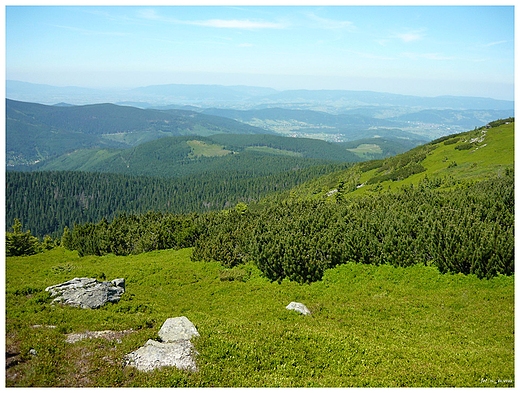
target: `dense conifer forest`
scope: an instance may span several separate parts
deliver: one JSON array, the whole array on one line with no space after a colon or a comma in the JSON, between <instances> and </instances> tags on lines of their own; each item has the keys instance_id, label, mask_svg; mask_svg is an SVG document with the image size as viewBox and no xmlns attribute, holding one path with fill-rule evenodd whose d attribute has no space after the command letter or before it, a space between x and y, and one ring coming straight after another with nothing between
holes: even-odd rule
<instances>
[{"instance_id":1,"label":"dense conifer forest","mask_svg":"<svg viewBox=\"0 0 520 393\"><path fill-rule=\"evenodd\" d=\"M19 217L28 218L28 226L37 236L52 234L61 245L83 255L127 255L162 249L193 247L193 260L216 261L228 269L251 261L272 281L290 280L305 283L320 280L327 269L349 262L406 267L418 264L437 267L440 272L474 274L481 278L514 274L514 174L512 161L514 118L492 123L488 127L457 135L449 135L400 155L383 160L360 163L350 168L348 164L325 165L271 174L268 168L260 168L258 178L230 170L177 179L166 179L109 174L72 172L7 173L7 220L14 220L11 242L24 237L33 241L29 232L22 232ZM295 190L295 185L325 178L340 173L343 179L329 193ZM448 176L428 178L427 167L433 173L448 173ZM449 153L461 162L461 169L448 158ZM409 183L408 178L423 176L418 183ZM354 194L364 186L365 194ZM365 174L366 182L356 185ZM44 243L49 244L49 235Z\"/></svg>"},{"instance_id":2,"label":"dense conifer forest","mask_svg":"<svg viewBox=\"0 0 520 393\"><path fill-rule=\"evenodd\" d=\"M199 213L229 208L240 202L252 203L271 193L289 189L308 180L349 166L349 164L332 164L301 167L302 162L285 157L273 157L268 161L272 166L260 165L255 169L243 170L229 168L219 171L208 171L195 175L172 179L107 173L94 173L73 171L25 172L7 171L6 176L6 224L9 228L17 217L24 227L40 238L46 235L59 237L66 226L70 228L75 224L100 221L103 217L111 221L119 213L141 214L151 211L179 214L194 212ZM266 160L261 159L257 164L266 164ZM289 171L281 171L285 167Z\"/></svg>"}]
</instances>

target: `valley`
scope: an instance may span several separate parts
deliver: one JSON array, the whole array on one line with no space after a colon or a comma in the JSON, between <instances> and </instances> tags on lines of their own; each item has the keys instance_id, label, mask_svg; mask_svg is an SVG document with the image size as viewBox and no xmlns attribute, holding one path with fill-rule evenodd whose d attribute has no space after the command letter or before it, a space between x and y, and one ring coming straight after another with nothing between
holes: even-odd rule
<instances>
[{"instance_id":1,"label":"valley","mask_svg":"<svg viewBox=\"0 0 520 393\"><path fill-rule=\"evenodd\" d=\"M514 5L355 5L185 4L85 5L5 5L4 281L4 307L5 388L277 389L318 388L512 388L516 387L516 265L515 10Z\"/></svg>"}]
</instances>

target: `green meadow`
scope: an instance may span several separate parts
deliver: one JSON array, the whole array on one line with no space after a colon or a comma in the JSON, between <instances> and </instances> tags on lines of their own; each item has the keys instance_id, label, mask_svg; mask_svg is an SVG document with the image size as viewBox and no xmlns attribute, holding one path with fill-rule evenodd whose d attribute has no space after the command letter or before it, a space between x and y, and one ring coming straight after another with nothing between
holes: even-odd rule
<instances>
[{"instance_id":1,"label":"green meadow","mask_svg":"<svg viewBox=\"0 0 520 393\"><path fill-rule=\"evenodd\" d=\"M271 284L251 263L228 270L216 263L191 261L191 249L167 250L128 256L78 257L77 253L59 247L33 256L6 258L6 352L11 361L6 371L6 386L23 387L344 387L514 387L514 276L500 276L487 280L471 275L440 274L435 268L419 265L406 268L348 263L326 271L322 281L304 285L286 281ZM198 352L198 371L192 373L168 367L148 373L124 366L123 357L156 337L165 319L184 315L194 323L201 336L193 341ZM44 288L75 277L95 277L108 280L123 277L126 281L126 291L120 301L93 311L52 304ZM88 339L71 344L65 341L66 334L103 330L122 332L119 339ZM313 314L307 317L284 308L292 301L303 302Z\"/></svg>"},{"instance_id":2,"label":"green meadow","mask_svg":"<svg viewBox=\"0 0 520 393\"><path fill-rule=\"evenodd\" d=\"M218 157L227 155L233 152L229 150L223 149L222 146L216 145L217 144L212 144L197 140L193 140L185 142L190 146L192 150L189 156L192 157L199 157L203 156L208 157Z\"/></svg>"},{"instance_id":3,"label":"green meadow","mask_svg":"<svg viewBox=\"0 0 520 393\"><path fill-rule=\"evenodd\" d=\"M363 157L368 154L380 154L383 152L380 146L376 144L362 144L352 149L346 149L354 153L360 157Z\"/></svg>"}]
</instances>

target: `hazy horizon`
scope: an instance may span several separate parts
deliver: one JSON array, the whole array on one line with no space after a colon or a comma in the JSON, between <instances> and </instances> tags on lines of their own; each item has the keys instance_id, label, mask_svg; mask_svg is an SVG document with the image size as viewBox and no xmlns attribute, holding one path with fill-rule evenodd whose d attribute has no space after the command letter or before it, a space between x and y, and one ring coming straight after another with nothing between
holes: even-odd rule
<instances>
[{"instance_id":1,"label":"hazy horizon","mask_svg":"<svg viewBox=\"0 0 520 393\"><path fill-rule=\"evenodd\" d=\"M438 95L429 95L431 96L414 94L394 93L389 91L354 89L304 89L278 89L267 86L257 86L241 84L231 84L193 83L170 83L147 85L141 85L130 87L93 87L73 85L54 85L42 83L43 84L24 81L7 79L6 82L14 82L27 83L33 85L47 86L53 88L86 89L90 89L94 91L104 92L108 93L113 92L121 92L130 91L134 89L145 88L157 86L179 85L182 86L217 86L227 88L239 87L252 88L262 88L271 89L279 93L283 92L296 91L340 91L365 92L387 94L391 94L424 98L449 97L478 98L489 99L503 101L510 101L514 102L514 97L511 99L504 99L489 97L471 95L452 95L448 94Z\"/></svg>"},{"instance_id":2,"label":"hazy horizon","mask_svg":"<svg viewBox=\"0 0 520 393\"><path fill-rule=\"evenodd\" d=\"M6 6L6 79L55 86L69 86L102 89L128 89L147 86L172 84L270 87L277 90L343 90L370 91L429 97L449 95L514 100L514 6L183 6Z\"/></svg>"}]
</instances>

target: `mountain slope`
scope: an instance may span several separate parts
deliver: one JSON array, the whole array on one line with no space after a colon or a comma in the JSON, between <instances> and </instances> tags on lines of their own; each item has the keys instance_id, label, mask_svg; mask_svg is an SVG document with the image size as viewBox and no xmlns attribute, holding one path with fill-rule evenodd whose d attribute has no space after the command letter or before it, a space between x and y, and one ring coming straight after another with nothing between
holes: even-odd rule
<instances>
[{"instance_id":1,"label":"mountain slope","mask_svg":"<svg viewBox=\"0 0 520 393\"><path fill-rule=\"evenodd\" d=\"M120 173L125 174L170 177L176 177L213 172L242 172L271 174L289 170L294 167L306 167L327 162L358 162L360 158L340 145L318 140L291 138L272 135L253 135L220 134L209 137L192 136L172 137L165 137L155 141L147 142L132 148L115 150L101 149L81 150L52 159L35 167L39 170L57 170Z\"/></svg>"},{"instance_id":2,"label":"mountain slope","mask_svg":"<svg viewBox=\"0 0 520 393\"><path fill-rule=\"evenodd\" d=\"M514 169L514 118L492 122L487 126L475 130L443 137L404 153L382 160L376 160L359 163L346 170L330 174L303 184L290 192L291 197L296 199L329 198L337 194L338 190L348 197L380 192L384 190L396 189L404 185L417 184L426 178L438 187L450 188L465 181L473 182L489 178ZM283 196L276 196L280 199L289 198L289 193Z\"/></svg>"},{"instance_id":3,"label":"mountain slope","mask_svg":"<svg viewBox=\"0 0 520 393\"><path fill-rule=\"evenodd\" d=\"M220 133L266 133L266 131L230 119L181 110L169 110L165 111L121 106L110 104L99 104L80 106L52 106L15 101L7 99L6 104L6 149L8 166L33 164L77 149L107 147L129 147L165 136L182 135L208 135Z\"/></svg>"}]
</instances>

